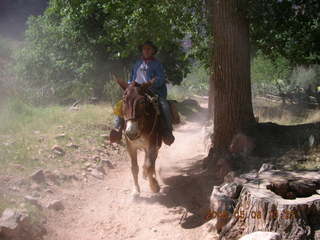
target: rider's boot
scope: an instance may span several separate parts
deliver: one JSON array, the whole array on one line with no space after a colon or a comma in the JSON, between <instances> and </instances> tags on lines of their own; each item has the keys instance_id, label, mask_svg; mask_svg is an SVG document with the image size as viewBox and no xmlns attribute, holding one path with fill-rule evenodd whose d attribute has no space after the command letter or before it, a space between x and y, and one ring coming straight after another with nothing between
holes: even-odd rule
<instances>
[{"instance_id":1,"label":"rider's boot","mask_svg":"<svg viewBox=\"0 0 320 240\"><path fill-rule=\"evenodd\" d=\"M120 143L122 138L122 131L124 127L124 119L118 116L115 119L115 128L111 130L110 135L110 143Z\"/></svg>"},{"instance_id":2,"label":"rider's boot","mask_svg":"<svg viewBox=\"0 0 320 240\"><path fill-rule=\"evenodd\" d=\"M166 145L170 145L174 142L175 138L172 133L173 130L172 125L171 117L170 108L169 104L165 98L161 98L160 96L159 101L159 103L161 115L161 122L163 133L163 141Z\"/></svg>"}]
</instances>

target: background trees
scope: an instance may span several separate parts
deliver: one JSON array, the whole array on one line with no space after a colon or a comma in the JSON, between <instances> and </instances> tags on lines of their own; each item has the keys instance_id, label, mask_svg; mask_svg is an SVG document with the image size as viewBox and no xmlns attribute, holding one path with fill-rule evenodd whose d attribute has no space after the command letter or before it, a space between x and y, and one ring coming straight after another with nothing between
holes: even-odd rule
<instances>
[{"instance_id":1,"label":"background trees","mask_svg":"<svg viewBox=\"0 0 320 240\"><path fill-rule=\"evenodd\" d=\"M302 65L306 68L319 62L319 1L295 0L291 1L265 0L260 1L242 0L226 0L223 4L217 1L174 0L176 1L160 0L156 2L137 0L127 2L119 0L112 1L94 0L89 1L67 0L50 0L48 8L42 16L29 18L24 45L15 55L15 71L21 80L42 91L43 96L53 96L61 102L68 99L85 98L94 95L99 98L116 98L117 94L111 80L111 72L121 73L125 79L133 60L139 56L136 46L147 39L153 40L160 48L159 57L165 65L168 81L178 85L189 71L192 61L200 61L212 74L209 107L216 113L211 116L215 119L215 131L216 135L215 146L219 149L226 151L234 134L253 122L253 114L251 100L250 60L254 64L253 79L258 87L267 82L275 85L275 80L284 78L285 86L289 85L288 79L296 65ZM189 40L191 45L186 47L182 44L184 40ZM212 60L212 52L216 56Z\"/></svg>"},{"instance_id":2,"label":"background trees","mask_svg":"<svg viewBox=\"0 0 320 240\"><path fill-rule=\"evenodd\" d=\"M110 79L110 72L126 75L131 67L133 60L139 56L137 46L148 39L153 40L160 48L159 58L163 61L167 74L167 79L174 84L180 83L188 72L190 64L188 52L180 45L187 32L198 27L189 26L190 22L196 21L199 6L193 1L176 1L173 5L164 0L152 2L137 0L128 2L122 1L105 1L101 0L89 1L72 1L52 0L43 16L29 18L25 45L16 56L16 71L20 77L31 82L36 86L51 88L60 98L67 95L87 96L92 89L96 97L100 98L104 96L103 92L105 87L106 81Z\"/></svg>"}]
</instances>

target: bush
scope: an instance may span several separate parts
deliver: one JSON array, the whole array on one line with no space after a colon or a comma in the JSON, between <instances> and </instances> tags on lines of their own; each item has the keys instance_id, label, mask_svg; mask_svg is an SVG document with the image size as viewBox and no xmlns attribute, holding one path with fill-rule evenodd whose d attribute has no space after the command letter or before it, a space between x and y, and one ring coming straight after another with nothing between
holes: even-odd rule
<instances>
[{"instance_id":1,"label":"bush","mask_svg":"<svg viewBox=\"0 0 320 240\"><path fill-rule=\"evenodd\" d=\"M289 61L283 58L284 57L279 57L273 60L270 59L258 52L256 56L252 59L251 66L251 77L252 83L253 93L263 95L267 93L278 94L279 92L279 86L282 91L286 91L291 85L290 78L289 78L292 71L292 66L290 66Z\"/></svg>"},{"instance_id":2,"label":"bush","mask_svg":"<svg viewBox=\"0 0 320 240\"><path fill-rule=\"evenodd\" d=\"M209 80L210 76L209 75L208 70L206 70L204 66L197 62L193 65L193 66L190 73L187 76L184 80L182 84L182 88L183 87L193 94L206 95L208 94L209 84Z\"/></svg>"}]
</instances>

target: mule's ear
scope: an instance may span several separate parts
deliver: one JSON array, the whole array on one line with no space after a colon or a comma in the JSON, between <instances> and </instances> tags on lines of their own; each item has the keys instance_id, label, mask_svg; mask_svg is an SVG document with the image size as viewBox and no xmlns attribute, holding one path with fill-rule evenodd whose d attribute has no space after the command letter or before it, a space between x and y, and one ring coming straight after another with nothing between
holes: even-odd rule
<instances>
[{"instance_id":1,"label":"mule's ear","mask_svg":"<svg viewBox=\"0 0 320 240\"><path fill-rule=\"evenodd\" d=\"M128 87L128 83L121 79L117 76L114 74L113 73L113 77L114 77L116 81L123 90L124 90Z\"/></svg>"},{"instance_id":2,"label":"mule's ear","mask_svg":"<svg viewBox=\"0 0 320 240\"><path fill-rule=\"evenodd\" d=\"M123 90L124 90L128 87L128 83L122 80L118 81L118 83Z\"/></svg>"}]
</instances>

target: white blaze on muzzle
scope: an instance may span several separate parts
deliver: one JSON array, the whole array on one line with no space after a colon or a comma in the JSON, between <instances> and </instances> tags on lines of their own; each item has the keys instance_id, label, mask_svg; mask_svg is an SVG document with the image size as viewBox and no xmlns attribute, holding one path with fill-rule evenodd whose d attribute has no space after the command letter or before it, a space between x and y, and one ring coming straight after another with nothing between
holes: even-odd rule
<instances>
[{"instance_id":1,"label":"white blaze on muzzle","mask_svg":"<svg viewBox=\"0 0 320 240\"><path fill-rule=\"evenodd\" d=\"M138 121L128 120L126 124L125 134L131 139L134 139L138 137L140 130L139 132L138 122L136 122Z\"/></svg>"}]
</instances>

